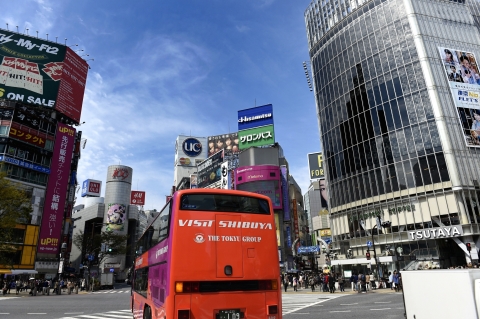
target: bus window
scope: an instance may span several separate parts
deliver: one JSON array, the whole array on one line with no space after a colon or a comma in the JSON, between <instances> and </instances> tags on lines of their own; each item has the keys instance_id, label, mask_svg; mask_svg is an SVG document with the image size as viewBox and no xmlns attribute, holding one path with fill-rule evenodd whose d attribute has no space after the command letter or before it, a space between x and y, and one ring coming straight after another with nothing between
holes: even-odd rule
<instances>
[{"instance_id":1,"label":"bus window","mask_svg":"<svg viewBox=\"0 0 480 319\"><path fill-rule=\"evenodd\" d=\"M137 243L137 247L136 252L138 256L163 240L168 237L169 221L170 223L171 206L170 201L150 224L145 231L142 236Z\"/></svg>"},{"instance_id":2,"label":"bus window","mask_svg":"<svg viewBox=\"0 0 480 319\"><path fill-rule=\"evenodd\" d=\"M133 288L135 292L145 297L147 297L148 276L148 267L144 267L146 268L136 269L135 274L134 286Z\"/></svg>"},{"instance_id":3,"label":"bus window","mask_svg":"<svg viewBox=\"0 0 480 319\"><path fill-rule=\"evenodd\" d=\"M268 201L254 197L233 195L215 194L186 194L182 196L180 209L185 210L211 211L228 212L233 212L257 214L270 214Z\"/></svg>"}]
</instances>

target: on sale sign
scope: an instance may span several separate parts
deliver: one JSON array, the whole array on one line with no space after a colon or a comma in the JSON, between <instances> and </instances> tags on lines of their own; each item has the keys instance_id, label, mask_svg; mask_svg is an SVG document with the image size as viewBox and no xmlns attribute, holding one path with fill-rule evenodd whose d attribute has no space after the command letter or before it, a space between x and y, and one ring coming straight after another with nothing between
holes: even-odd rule
<instances>
[{"instance_id":1,"label":"on sale sign","mask_svg":"<svg viewBox=\"0 0 480 319\"><path fill-rule=\"evenodd\" d=\"M145 203L145 191L131 191L131 197L130 204L134 205L138 205L143 206Z\"/></svg>"}]
</instances>

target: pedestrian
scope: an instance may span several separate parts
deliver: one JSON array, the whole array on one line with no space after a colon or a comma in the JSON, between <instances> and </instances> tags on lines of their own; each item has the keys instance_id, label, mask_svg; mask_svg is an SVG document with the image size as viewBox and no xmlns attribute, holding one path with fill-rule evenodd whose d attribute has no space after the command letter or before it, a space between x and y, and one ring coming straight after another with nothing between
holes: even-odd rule
<instances>
[{"instance_id":1,"label":"pedestrian","mask_svg":"<svg viewBox=\"0 0 480 319\"><path fill-rule=\"evenodd\" d=\"M393 276L392 281L393 279L393 287L396 292L398 292L398 279L399 277L397 272L395 269Z\"/></svg>"},{"instance_id":2,"label":"pedestrian","mask_svg":"<svg viewBox=\"0 0 480 319\"><path fill-rule=\"evenodd\" d=\"M284 278L283 285L284 283L284 288L285 292L287 292L288 284L289 283L288 278L286 275Z\"/></svg>"},{"instance_id":3,"label":"pedestrian","mask_svg":"<svg viewBox=\"0 0 480 319\"><path fill-rule=\"evenodd\" d=\"M371 288L370 289L370 284L371 278L369 273L367 272L365 276L366 285L366 289L368 292Z\"/></svg>"},{"instance_id":4,"label":"pedestrian","mask_svg":"<svg viewBox=\"0 0 480 319\"><path fill-rule=\"evenodd\" d=\"M295 276L293 279L293 285L294 291L297 291L297 288L298 280Z\"/></svg>"},{"instance_id":5,"label":"pedestrian","mask_svg":"<svg viewBox=\"0 0 480 319\"><path fill-rule=\"evenodd\" d=\"M329 290L328 286L329 284L329 279L330 279L328 274L324 274L322 278L322 289L323 287L322 291L324 292L328 292Z\"/></svg>"},{"instance_id":6,"label":"pedestrian","mask_svg":"<svg viewBox=\"0 0 480 319\"><path fill-rule=\"evenodd\" d=\"M376 278L374 273L371 273L370 276L370 281L372 289L372 290L376 290L377 286L376 285Z\"/></svg>"},{"instance_id":7,"label":"pedestrian","mask_svg":"<svg viewBox=\"0 0 480 319\"><path fill-rule=\"evenodd\" d=\"M343 275L339 274L337 274L338 282L340 291L343 292L345 291L344 286L344 280Z\"/></svg>"},{"instance_id":8,"label":"pedestrian","mask_svg":"<svg viewBox=\"0 0 480 319\"><path fill-rule=\"evenodd\" d=\"M312 292L316 291L315 290L315 280L313 276L310 278L310 279L309 283L311 287Z\"/></svg>"},{"instance_id":9,"label":"pedestrian","mask_svg":"<svg viewBox=\"0 0 480 319\"><path fill-rule=\"evenodd\" d=\"M330 293L334 293L335 289L335 284L336 280L334 275L333 273L329 275L328 278L329 291Z\"/></svg>"},{"instance_id":10,"label":"pedestrian","mask_svg":"<svg viewBox=\"0 0 480 319\"><path fill-rule=\"evenodd\" d=\"M354 291L356 290L356 284L355 277L355 273L351 273L353 274L351 275L349 281L350 279L351 286L351 290Z\"/></svg>"},{"instance_id":11,"label":"pedestrian","mask_svg":"<svg viewBox=\"0 0 480 319\"><path fill-rule=\"evenodd\" d=\"M81 281L81 291L84 291L85 289L85 279L84 277Z\"/></svg>"},{"instance_id":12,"label":"pedestrian","mask_svg":"<svg viewBox=\"0 0 480 319\"><path fill-rule=\"evenodd\" d=\"M301 288L303 284L304 277L305 276L301 275L300 274L298 282L298 286Z\"/></svg>"}]
</instances>

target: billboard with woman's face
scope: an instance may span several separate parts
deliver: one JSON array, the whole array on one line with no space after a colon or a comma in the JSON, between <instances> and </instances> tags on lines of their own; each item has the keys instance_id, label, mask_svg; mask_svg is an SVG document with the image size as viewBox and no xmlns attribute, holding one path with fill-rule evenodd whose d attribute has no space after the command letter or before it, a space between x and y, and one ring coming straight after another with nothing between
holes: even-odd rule
<instances>
[{"instance_id":1,"label":"billboard with woman's face","mask_svg":"<svg viewBox=\"0 0 480 319\"><path fill-rule=\"evenodd\" d=\"M474 53L455 49L439 47L439 50L445 72L460 122L466 145L472 147L480 147L480 74L478 65Z\"/></svg>"}]
</instances>

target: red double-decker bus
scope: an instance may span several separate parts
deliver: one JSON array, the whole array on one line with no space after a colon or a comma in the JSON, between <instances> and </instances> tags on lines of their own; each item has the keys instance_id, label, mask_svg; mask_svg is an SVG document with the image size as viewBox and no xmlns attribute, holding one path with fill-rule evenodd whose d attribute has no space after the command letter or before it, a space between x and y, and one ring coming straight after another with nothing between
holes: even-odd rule
<instances>
[{"instance_id":1,"label":"red double-decker bus","mask_svg":"<svg viewBox=\"0 0 480 319\"><path fill-rule=\"evenodd\" d=\"M137 244L137 251L141 255L136 259L133 282L132 309L135 318L224 319L277 319L282 317L280 282L275 224L272 203L268 197L253 193L231 190L201 189L177 191L162 210L148 226Z\"/></svg>"}]
</instances>

